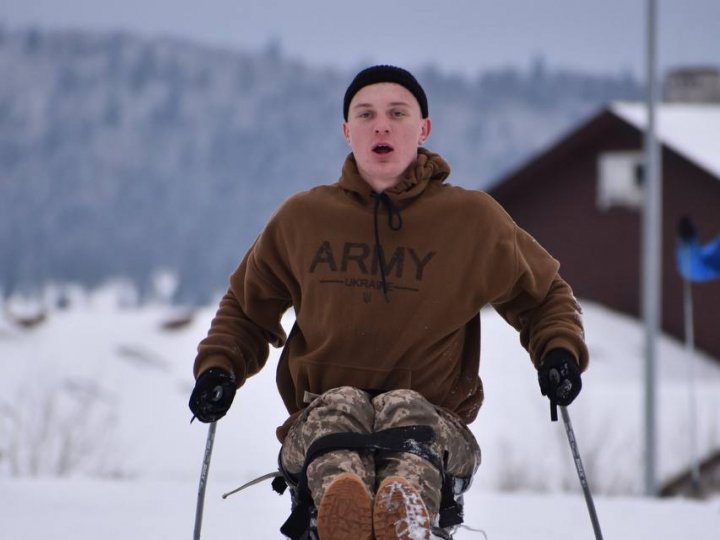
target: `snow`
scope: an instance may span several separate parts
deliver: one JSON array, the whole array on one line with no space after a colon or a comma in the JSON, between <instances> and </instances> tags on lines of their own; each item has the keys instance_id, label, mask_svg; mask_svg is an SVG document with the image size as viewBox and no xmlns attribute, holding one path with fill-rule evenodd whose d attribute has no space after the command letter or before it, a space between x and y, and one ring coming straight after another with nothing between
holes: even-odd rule
<instances>
[{"instance_id":1,"label":"snow","mask_svg":"<svg viewBox=\"0 0 720 540\"><path fill-rule=\"evenodd\" d=\"M657 136L662 143L706 170L720 179L720 104L663 103L658 105L656 110ZM638 103L617 102L610 106L611 111L640 130L644 130L647 123L647 109L644 104Z\"/></svg>"},{"instance_id":2,"label":"snow","mask_svg":"<svg viewBox=\"0 0 720 540\"><path fill-rule=\"evenodd\" d=\"M193 527L198 482L208 426L190 420L186 402L193 384L191 370L196 344L205 334L215 307L199 310L190 324L170 331L163 327L177 314L162 306L117 307L116 291L109 289L87 296L74 292L69 309L49 311L45 321L32 328L23 328L0 316L0 521L3 539L36 540L52 537L88 540L189 538ZM483 449L483 463L465 500L466 525L483 530L491 540L508 538L542 540L594 538L562 424L549 421L549 407L537 388L536 376L514 332L491 310L483 311L483 357L481 371L486 389L486 402L472 428ZM655 499L642 496L642 352L643 332L638 322L583 301L591 362L580 398L569 408L605 538L712 540L720 530L720 500ZM274 367L280 352L273 350L267 367L239 392L229 415L218 424L205 504L203 538L280 538L278 530L289 511L289 496L279 497L264 483L222 500L221 495L252 478L275 469L279 446L273 432L286 416L274 384ZM682 344L665 338L659 344L657 470L662 481L683 470L689 460L687 369L688 359ZM699 445L702 455L720 447L720 365L699 353L695 358ZM483 538L481 533L461 529L456 540Z\"/></svg>"}]
</instances>

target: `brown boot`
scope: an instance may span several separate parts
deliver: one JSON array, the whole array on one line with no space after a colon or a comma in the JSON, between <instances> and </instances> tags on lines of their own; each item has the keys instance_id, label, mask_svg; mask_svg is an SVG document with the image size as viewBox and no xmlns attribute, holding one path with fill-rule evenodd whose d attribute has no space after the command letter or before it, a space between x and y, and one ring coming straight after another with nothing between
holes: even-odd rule
<instances>
[{"instance_id":1,"label":"brown boot","mask_svg":"<svg viewBox=\"0 0 720 540\"><path fill-rule=\"evenodd\" d=\"M328 485L318 508L317 529L320 540L372 540L372 500L369 491L359 476L351 473L341 473Z\"/></svg>"},{"instance_id":2,"label":"brown boot","mask_svg":"<svg viewBox=\"0 0 720 540\"><path fill-rule=\"evenodd\" d=\"M376 540L429 540L431 524L427 509L418 492L406 479L396 476L392 476L385 479L381 484L375 496L373 515L374 532Z\"/></svg>"}]
</instances>

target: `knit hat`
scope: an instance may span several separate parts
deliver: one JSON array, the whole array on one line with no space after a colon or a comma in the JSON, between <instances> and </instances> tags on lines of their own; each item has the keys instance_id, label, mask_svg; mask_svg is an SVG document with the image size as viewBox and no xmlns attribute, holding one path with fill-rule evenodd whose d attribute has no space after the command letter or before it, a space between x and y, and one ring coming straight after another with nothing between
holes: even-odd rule
<instances>
[{"instance_id":1,"label":"knit hat","mask_svg":"<svg viewBox=\"0 0 720 540\"><path fill-rule=\"evenodd\" d=\"M426 94L423 89L413 75L406 70L398 67L387 65L377 65L364 69L358 73L348 87L344 96L343 111L344 118L347 122L350 103L355 94L364 87L373 84L387 82L399 84L412 93L419 103L423 119L428 117L428 106Z\"/></svg>"}]
</instances>

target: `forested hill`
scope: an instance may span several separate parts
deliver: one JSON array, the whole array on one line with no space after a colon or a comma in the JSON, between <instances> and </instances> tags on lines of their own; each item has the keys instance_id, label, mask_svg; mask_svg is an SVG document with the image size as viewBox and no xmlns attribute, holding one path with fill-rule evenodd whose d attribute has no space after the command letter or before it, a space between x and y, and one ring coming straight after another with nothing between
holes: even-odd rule
<instances>
[{"instance_id":1,"label":"forested hill","mask_svg":"<svg viewBox=\"0 0 720 540\"><path fill-rule=\"evenodd\" d=\"M226 279L277 204L293 192L336 180L347 148L340 131L342 93L358 66L342 71L306 66L272 45L259 52L224 50L171 39L149 39L128 34L0 28L0 287L6 295L18 290L30 291L47 281L95 284L111 276L126 275L142 288L156 269L173 268L180 276L179 301L198 302L224 287ZM441 153L453 166L452 183L480 189L609 100L640 98L640 84L628 76L549 71L540 59L526 69L494 70L469 80L430 65L414 72L428 93L434 129L428 147Z\"/></svg>"}]
</instances>

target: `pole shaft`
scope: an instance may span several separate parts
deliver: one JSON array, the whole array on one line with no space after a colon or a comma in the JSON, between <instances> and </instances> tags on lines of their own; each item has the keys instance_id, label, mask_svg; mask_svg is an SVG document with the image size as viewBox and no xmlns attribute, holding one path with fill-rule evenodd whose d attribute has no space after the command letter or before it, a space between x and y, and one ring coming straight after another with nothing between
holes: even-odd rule
<instances>
[{"instance_id":1,"label":"pole shaft","mask_svg":"<svg viewBox=\"0 0 720 540\"><path fill-rule=\"evenodd\" d=\"M603 539L597 514L580 454L572 424L566 407L561 406L560 409L571 451L589 513L596 540L601 540Z\"/></svg>"},{"instance_id":2,"label":"pole shaft","mask_svg":"<svg viewBox=\"0 0 720 540\"><path fill-rule=\"evenodd\" d=\"M697 414L697 403L695 387L695 352L693 307L692 286L689 278L684 277L683 281L684 299L684 319L687 360L688 388L689 426L691 473L692 486L696 494L700 492L700 471L698 445ZM682 257L686 275L690 275L690 247L685 244L682 248Z\"/></svg>"},{"instance_id":3,"label":"pole shaft","mask_svg":"<svg viewBox=\"0 0 720 540\"><path fill-rule=\"evenodd\" d=\"M209 424L204 456L201 472L198 493L195 518L195 522L193 540L200 540L204 506L204 501L208 475L216 428L216 421Z\"/></svg>"},{"instance_id":4,"label":"pole shaft","mask_svg":"<svg viewBox=\"0 0 720 540\"><path fill-rule=\"evenodd\" d=\"M656 494L656 369L657 335L659 331L661 316L661 207L662 193L659 150L656 135L655 116L657 96L657 90L655 66L656 62L656 0L647 0L647 73L646 77L647 93L647 121L644 138L645 156L645 200L643 216L642 312L645 325L645 382L644 403L645 437L644 446L645 468L645 493L652 496Z\"/></svg>"}]
</instances>

